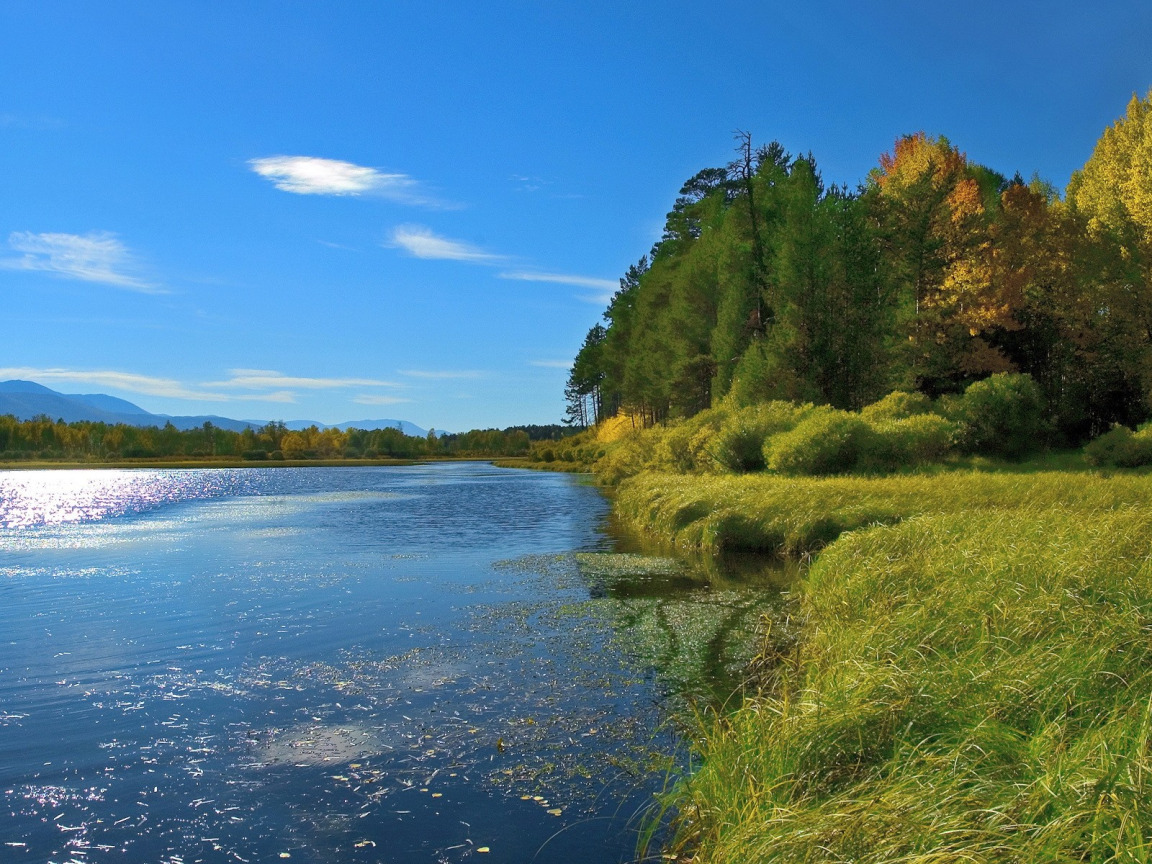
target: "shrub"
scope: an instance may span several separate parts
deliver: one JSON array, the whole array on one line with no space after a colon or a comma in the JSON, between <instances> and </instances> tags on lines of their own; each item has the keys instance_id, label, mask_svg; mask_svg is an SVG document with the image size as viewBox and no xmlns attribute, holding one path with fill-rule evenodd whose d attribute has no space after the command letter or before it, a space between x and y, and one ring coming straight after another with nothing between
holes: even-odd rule
<instances>
[{"instance_id":1,"label":"shrub","mask_svg":"<svg viewBox=\"0 0 1152 864\"><path fill-rule=\"evenodd\" d=\"M892 471L902 468L938 462L948 455L953 446L957 432L957 425L941 416L930 414L918 414L899 419L883 421L871 424L871 433L863 437L860 464L864 469L874 471Z\"/></svg>"},{"instance_id":2,"label":"shrub","mask_svg":"<svg viewBox=\"0 0 1152 864\"><path fill-rule=\"evenodd\" d=\"M864 407L860 412L863 418L870 421L891 420L899 420L932 413L933 407L931 399L923 393L912 393L904 391L894 391L875 403Z\"/></svg>"},{"instance_id":3,"label":"shrub","mask_svg":"<svg viewBox=\"0 0 1152 864\"><path fill-rule=\"evenodd\" d=\"M614 485L626 478L645 470L654 462L656 447L662 436L662 429L658 427L631 431L608 446L605 456L595 466L599 481L607 485Z\"/></svg>"},{"instance_id":4,"label":"shrub","mask_svg":"<svg viewBox=\"0 0 1152 864\"><path fill-rule=\"evenodd\" d=\"M703 411L691 418L667 427L656 446L654 456L654 468L682 473L704 472L715 469L718 463L713 454L713 441L729 417L730 411L723 406Z\"/></svg>"},{"instance_id":5,"label":"shrub","mask_svg":"<svg viewBox=\"0 0 1152 864\"><path fill-rule=\"evenodd\" d=\"M550 448L546 448L541 451L540 456L541 460L547 463L555 462L556 456L555 452Z\"/></svg>"},{"instance_id":6,"label":"shrub","mask_svg":"<svg viewBox=\"0 0 1152 864\"><path fill-rule=\"evenodd\" d=\"M724 422L712 443L711 454L728 471L741 472L761 470L766 466L765 443L770 437L793 429L812 409L812 405L799 405L782 401L774 401L737 410Z\"/></svg>"},{"instance_id":7,"label":"shrub","mask_svg":"<svg viewBox=\"0 0 1152 864\"><path fill-rule=\"evenodd\" d=\"M241 455L242 460L253 461L265 460L269 457L267 451L263 449L253 449L243 451Z\"/></svg>"},{"instance_id":8,"label":"shrub","mask_svg":"<svg viewBox=\"0 0 1152 864\"><path fill-rule=\"evenodd\" d=\"M1085 460L1091 465L1101 467L1120 467L1129 468L1152 464L1152 428L1142 427L1136 434L1126 427L1118 424L1111 429L1091 442L1084 448Z\"/></svg>"},{"instance_id":9,"label":"shrub","mask_svg":"<svg viewBox=\"0 0 1152 864\"><path fill-rule=\"evenodd\" d=\"M815 410L791 430L774 435L765 442L763 449L764 461L771 470L783 474L818 475L836 474L850 471L856 466L862 447L871 431L867 423L857 415L833 409Z\"/></svg>"},{"instance_id":10,"label":"shrub","mask_svg":"<svg viewBox=\"0 0 1152 864\"><path fill-rule=\"evenodd\" d=\"M1031 376L1023 374L998 373L969 386L961 398L951 401L948 411L960 426L959 437L961 446L968 452L992 454L1018 458L1038 448L1046 438L1047 426L1042 415L1044 404L1042 396Z\"/></svg>"}]
</instances>

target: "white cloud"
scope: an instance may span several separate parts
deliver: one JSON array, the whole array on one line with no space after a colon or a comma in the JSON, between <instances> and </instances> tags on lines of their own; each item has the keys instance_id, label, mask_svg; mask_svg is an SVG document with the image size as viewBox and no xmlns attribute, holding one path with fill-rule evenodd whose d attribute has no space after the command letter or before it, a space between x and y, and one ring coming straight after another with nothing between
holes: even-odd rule
<instances>
[{"instance_id":1,"label":"white cloud","mask_svg":"<svg viewBox=\"0 0 1152 864\"><path fill-rule=\"evenodd\" d=\"M16 252L23 253L21 257L0 259L0 266L9 269L44 271L66 278L102 283L145 293L166 293L160 286L137 277L133 272L136 268L131 254L112 232L92 232L85 234L14 232L8 238L8 245Z\"/></svg>"},{"instance_id":2,"label":"white cloud","mask_svg":"<svg viewBox=\"0 0 1152 864\"><path fill-rule=\"evenodd\" d=\"M429 206L442 206L440 202L420 191L420 184L413 178L403 173L386 173L374 168L339 160L307 156L288 156L278 155L249 160L248 164L254 172L271 181L278 189L297 194L340 196L375 195L406 204Z\"/></svg>"},{"instance_id":3,"label":"white cloud","mask_svg":"<svg viewBox=\"0 0 1152 864\"><path fill-rule=\"evenodd\" d=\"M230 370L233 377L226 381L190 385L176 380L113 370L84 370L61 368L8 367L0 369L0 380L15 379L30 380L49 385L74 385L78 387L97 387L151 396L200 401L237 402L255 401L277 403L296 403L296 393L286 388L317 389L356 387L399 387L403 385L371 379L353 378L312 378L287 376L278 372L263 370ZM270 392L235 393L219 392L227 387L258 391L266 388ZM407 401L388 397L377 397L383 401L364 404L389 404L394 401Z\"/></svg>"},{"instance_id":4,"label":"white cloud","mask_svg":"<svg viewBox=\"0 0 1152 864\"><path fill-rule=\"evenodd\" d=\"M203 386L214 387L252 389L256 390L277 387L293 387L305 389L335 389L353 387L396 387L400 385L393 382L363 378L328 378L289 376L275 370L243 369L233 369L228 371L231 377L224 381L207 383Z\"/></svg>"},{"instance_id":5,"label":"white cloud","mask_svg":"<svg viewBox=\"0 0 1152 864\"><path fill-rule=\"evenodd\" d=\"M500 278L514 280L555 283L583 287L602 289L606 291L616 291L619 286L618 280L605 279L578 275L551 273L534 271L508 271L498 274Z\"/></svg>"},{"instance_id":6,"label":"white cloud","mask_svg":"<svg viewBox=\"0 0 1152 864\"><path fill-rule=\"evenodd\" d=\"M112 370L81 370L62 368L0 367L0 379L13 379L32 380L39 383L54 382L91 385L146 395L193 400L227 400L232 398L223 394L195 389L175 380Z\"/></svg>"},{"instance_id":7,"label":"white cloud","mask_svg":"<svg viewBox=\"0 0 1152 864\"><path fill-rule=\"evenodd\" d=\"M517 184L520 191L533 192L537 191L547 185L550 185L549 181L539 177L526 175L512 175L510 179Z\"/></svg>"},{"instance_id":8,"label":"white cloud","mask_svg":"<svg viewBox=\"0 0 1152 864\"><path fill-rule=\"evenodd\" d=\"M415 225L402 225L393 230L391 241L391 245L401 247L412 256L423 259L448 260L493 264L506 260L504 256L488 253L466 243L438 236L426 227Z\"/></svg>"},{"instance_id":9,"label":"white cloud","mask_svg":"<svg viewBox=\"0 0 1152 864\"><path fill-rule=\"evenodd\" d=\"M410 402L410 399L396 397L375 395L361 395L353 398L352 402L365 405L389 405Z\"/></svg>"},{"instance_id":10,"label":"white cloud","mask_svg":"<svg viewBox=\"0 0 1152 864\"><path fill-rule=\"evenodd\" d=\"M564 369L570 369L572 365L572 360L539 360L537 361L529 361L529 365L536 367Z\"/></svg>"},{"instance_id":11,"label":"white cloud","mask_svg":"<svg viewBox=\"0 0 1152 864\"><path fill-rule=\"evenodd\" d=\"M280 403L296 403L296 394L290 391L277 391L266 394L246 395L243 397L231 397L229 398L271 402Z\"/></svg>"},{"instance_id":12,"label":"white cloud","mask_svg":"<svg viewBox=\"0 0 1152 864\"><path fill-rule=\"evenodd\" d=\"M401 374L418 378L443 380L450 379L473 379L482 377L482 372L474 370L448 371L427 370L401 370Z\"/></svg>"}]
</instances>

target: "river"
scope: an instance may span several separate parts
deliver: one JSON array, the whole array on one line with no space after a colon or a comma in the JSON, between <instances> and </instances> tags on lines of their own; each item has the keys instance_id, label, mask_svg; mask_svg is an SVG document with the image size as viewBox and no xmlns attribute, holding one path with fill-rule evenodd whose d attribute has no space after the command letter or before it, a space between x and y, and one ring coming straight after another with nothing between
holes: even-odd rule
<instances>
[{"instance_id":1,"label":"river","mask_svg":"<svg viewBox=\"0 0 1152 864\"><path fill-rule=\"evenodd\" d=\"M0 471L0 860L19 862L267 862L631 861L656 794L688 767L676 717L686 705L731 689L760 613L773 601L763 576L733 578L667 558L639 555L605 528L610 506L595 489L568 475L506 470L478 462L376 468Z\"/></svg>"}]
</instances>

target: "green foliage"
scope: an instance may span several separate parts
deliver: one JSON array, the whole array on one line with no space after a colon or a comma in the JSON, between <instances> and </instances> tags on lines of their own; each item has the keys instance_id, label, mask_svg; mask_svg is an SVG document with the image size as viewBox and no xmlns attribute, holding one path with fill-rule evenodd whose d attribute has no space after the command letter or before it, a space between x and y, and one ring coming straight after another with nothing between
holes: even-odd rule
<instances>
[{"instance_id":1,"label":"green foliage","mask_svg":"<svg viewBox=\"0 0 1152 864\"><path fill-rule=\"evenodd\" d=\"M846 412L826 409L813 412L790 431L774 435L763 444L763 459L768 468L777 473L795 475L826 475L850 472L855 467L871 431L867 423L857 415Z\"/></svg>"},{"instance_id":2,"label":"green foliage","mask_svg":"<svg viewBox=\"0 0 1152 864\"><path fill-rule=\"evenodd\" d=\"M947 139L918 133L902 136L857 192L825 187L812 155L793 158L776 143L757 150L741 135L736 159L725 168L706 168L686 182L668 215L662 240L621 278L621 287L581 348L566 390L571 421L578 425L625 411L645 426L691 417L725 400L738 408L774 400L821 403L844 410L860 409L894 387L938 397L992 374L1023 373L1033 376L1056 441L1083 443L1118 422L1133 427L1152 414L1152 340L1147 339L1146 311L1152 303L1152 198L1147 181L1152 96L1131 101L1127 117L1105 132L1088 164L1070 182L1066 202L1038 177L1029 185L971 161ZM971 451L1020 456L1048 431L1019 417L996 420L997 406L981 406L973 395L961 445ZM911 393L864 415L870 421L927 412Z\"/></svg>"},{"instance_id":3,"label":"green foliage","mask_svg":"<svg viewBox=\"0 0 1152 864\"><path fill-rule=\"evenodd\" d=\"M933 407L931 399L923 393L914 393L898 390L889 394L882 399L861 409L860 413L863 418L871 422L885 420L899 420L918 415L933 413Z\"/></svg>"},{"instance_id":4,"label":"green foliage","mask_svg":"<svg viewBox=\"0 0 1152 864\"><path fill-rule=\"evenodd\" d=\"M647 469L657 461L658 447L664 434L662 426L652 428L635 430L612 444L604 456L596 463L595 470L599 481L607 485L614 485Z\"/></svg>"},{"instance_id":5,"label":"green foliage","mask_svg":"<svg viewBox=\"0 0 1152 864\"><path fill-rule=\"evenodd\" d=\"M1147 831L1152 822L1152 762L1147 745L1152 729L1152 643L1147 638L1147 611L1152 602L1152 571L1145 564L1152 537L1152 480L1051 474L1026 477L969 473L936 478L800 481L734 478L712 480L738 490L755 484L781 518L787 518L785 503L818 494L829 518L854 528L823 550L797 594L790 619L799 623L799 640L764 645L774 662L763 693L722 717L702 719L700 766L676 792L674 803L685 815L678 840L696 862L931 861L1139 861L1147 859ZM863 521L880 514L886 526Z\"/></svg>"},{"instance_id":6,"label":"green foliage","mask_svg":"<svg viewBox=\"0 0 1152 864\"><path fill-rule=\"evenodd\" d=\"M772 436L793 429L812 409L812 405L799 405L782 401L774 401L734 410L727 414L713 440L711 451L716 461L725 469L739 473L760 470L765 467L765 441Z\"/></svg>"},{"instance_id":7,"label":"green foliage","mask_svg":"<svg viewBox=\"0 0 1152 864\"><path fill-rule=\"evenodd\" d=\"M1148 499L1150 482L1141 477L1101 477L1054 472L1023 474L948 471L935 474L913 474L879 477L788 477L764 474L692 477L650 473L633 477L619 487L614 508L624 523L671 544L713 552L769 550L790 556L812 553L842 533L876 524L890 524L916 516L986 510L998 512L1027 506L1039 508L1107 509L1136 505Z\"/></svg>"},{"instance_id":8,"label":"green foliage","mask_svg":"<svg viewBox=\"0 0 1152 864\"><path fill-rule=\"evenodd\" d=\"M1084 449L1085 459L1090 465L1104 467L1134 468L1152 464L1152 428L1145 426L1135 433L1125 426L1116 425L1109 431L1089 443Z\"/></svg>"},{"instance_id":9,"label":"green foliage","mask_svg":"<svg viewBox=\"0 0 1152 864\"><path fill-rule=\"evenodd\" d=\"M670 471L681 473L698 473L716 470L719 464L715 452L715 439L727 422L731 412L727 407L706 410L691 418L671 424L663 431L653 453L653 464L644 467L648 469Z\"/></svg>"},{"instance_id":10,"label":"green foliage","mask_svg":"<svg viewBox=\"0 0 1152 864\"><path fill-rule=\"evenodd\" d=\"M1000 373L970 385L959 399L951 400L945 411L959 426L959 444L968 452L995 454L1018 458L1043 446L1048 430L1043 417L1044 402L1038 387L1029 375Z\"/></svg>"},{"instance_id":11,"label":"green foliage","mask_svg":"<svg viewBox=\"0 0 1152 864\"><path fill-rule=\"evenodd\" d=\"M898 419L876 421L870 424L870 434L864 435L858 466L868 472L887 472L942 462L952 451L958 432L957 425L941 416L930 414L916 414Z\"/></svg>"},{"instance_id":12,"label":"green foliage","mask_svg":"<svg viewBox=\"0 0 1152 864\"><path fill-rule=\"evenodd\" d=\"M431 438L407 436L398 428L368 430L311 427L291 432L282 423L272 422L259 429L249 428L239 432L219 428L210 423L188 430L180 430L170 423L163 428L89 422L63 423L42 417L22 422L10 416L0 416L0 452L15 454L9 458L37 458L76 461L98 461L122 459L240 459L244 461L331 458L359 459L363 456L401 458L443 455L478 456L521 456L529 451L531 431L545 434L556 429L538 427L483 430Z\"/></svg>"}]
</instances>

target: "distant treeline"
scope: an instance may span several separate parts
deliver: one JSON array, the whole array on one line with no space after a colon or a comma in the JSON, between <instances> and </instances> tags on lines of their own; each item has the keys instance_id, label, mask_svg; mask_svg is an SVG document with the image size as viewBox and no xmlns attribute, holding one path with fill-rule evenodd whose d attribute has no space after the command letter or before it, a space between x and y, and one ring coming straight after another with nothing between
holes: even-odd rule
<instances>
[{"instance_id":1,"label":"distant treeline","mask_svg":"<svg viewBox=\"0 0 1152 864\"><path fill-rule=\"evenodd\" d=\"M220 428L208 423L192 430L180 430L170 423L161 428L90 422L66 423L43 416L23 422L10 415L0 416L0 460L53 459L71 460L201 458L219 457L257 461L266 460L408 458L447 456L505 457L525 455L532 441L558 439L572 431L561 426L527 426L471 431L458 434L407 436L398 427L370 430L309 427L295 432L276 422L238 432Z\"/></svg>"},{"instance_id":2,"label":"distant treeline","mask_svg":"<svg viewBox=\"0 0 1152 864\"><path fill-rule=\"evenodd\" d=\"M569 422L582 426L624 410L642 426L692 416L726 399L735 408L779 399L856 410L895 390L920 391L935 399L999 372L1029 373L1042 390L1047 418L1059 439L1075 445L1119 423L1135 425L1152 414L1152 96L1132 99L1126 116L1105 132L1091 157L1062 193L1039 178L1008 177L970 160L946 139L917 134L902 137L857 190L824 186L812 155L793 157L776 143L758 149L742 134L735 162L701 171L685 183L668 217L662 238L628 273L576 358L568 384Z\"/></svg>"}]
</instances>

